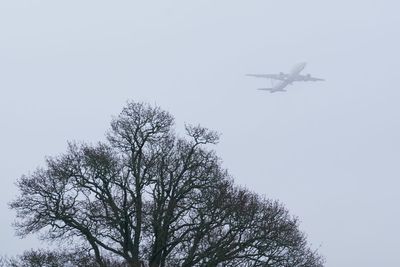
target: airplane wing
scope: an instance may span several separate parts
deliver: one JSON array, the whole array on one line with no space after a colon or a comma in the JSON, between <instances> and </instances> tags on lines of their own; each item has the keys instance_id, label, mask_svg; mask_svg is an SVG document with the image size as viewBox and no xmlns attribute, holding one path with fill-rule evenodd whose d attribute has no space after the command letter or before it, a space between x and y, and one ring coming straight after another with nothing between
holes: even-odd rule
<instances>
[{"instance_id":1,"label":"airplane wing","mask_svg":"<svg viewBox=\"0 0 400 267\"><path fill-rule=\"evenodd\" d=\"M325 81L324 79L313 77L310 75L295 75L297 76L293 77L293 81Z\"/></svg>"},{"instance_id":2,"label":"airplane wing","mask_svg":"<svg viewBox=\"0 0 400 267\"><path fill-rule=\"evenodd\" d=\"M249 76L259 78L266 78L278 80L284 81L285 80L289 77L289 74L279 73L281 74L246 74L246 76Z\"/></svg>"}]
</instances>

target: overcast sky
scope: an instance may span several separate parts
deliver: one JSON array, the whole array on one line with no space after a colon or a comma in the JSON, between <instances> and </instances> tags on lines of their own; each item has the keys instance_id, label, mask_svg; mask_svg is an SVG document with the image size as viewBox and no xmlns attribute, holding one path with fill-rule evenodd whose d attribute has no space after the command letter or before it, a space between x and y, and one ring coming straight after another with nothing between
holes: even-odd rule
<instances>
[{"instance_id":1,"label":"overcast sky","mask_svg":"<svg viewBox=\"0 0 400 267\"><path fill-rule=\"evenodd\" d=\"M398 254L400 235L399 192L400 180L400 90L399 85L400 57L400 4L391 0L279 1L98 1L2 0L0 4L0 169L2 184L0 188L0 254L13 255L38 245L36 236L22 240L15 236L11 224L15 216L6 205L18 194L14 182L21 176L43 165L45 156L56 155L65 151L68 140L95 142L104 139L111 117L119 113L127 100L144 101L159 105L175 115L178 130L186 123L200 124L222 133L221 142L216 148L226 167L239 183L259 193L283 202L292 214L300 217L302 230L306 232L310 241L327 258L327 266L355 267L400 266ZM326 82L295 83L286 93L271 93L254 90L269 85L268 81L243 76L247 73L272 73L287 72L295 64L303 61L308 63L304 72L326 79Z\"/></svg>"}]
</instances>

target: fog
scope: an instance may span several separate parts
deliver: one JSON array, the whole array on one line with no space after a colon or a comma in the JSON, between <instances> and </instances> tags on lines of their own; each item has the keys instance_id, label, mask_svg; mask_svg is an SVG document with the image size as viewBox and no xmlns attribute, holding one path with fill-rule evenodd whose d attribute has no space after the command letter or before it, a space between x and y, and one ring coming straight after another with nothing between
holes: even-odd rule
<instances>
[{"instance_id":1,"label":"fog","mask_svg":"<svg viewBox=\"0 0 400 267\"><path fill-rule=\"evenodd\" d=\"M183 129L184 123L200 124L220 132L222 136L216 150L236 182L270 198L278 199L301 220L301 227L314 247L326 257L327 266L399 266L398 247L400 236L398 206L399 200L400 116L398 76L400 61L398 49L400 45L400 4L394 1L196 1L141 2L137 1L24 1L0 1L0 153L2 184L0 191L0 254L16 255L26 249L44 245L35 235L24 240L16 237L12 225L15 215L7 205L18 193L14 182L21 176L44 164L45 157L65 152L69 140L95 142L103 139L112 116L118 114L128 99L156 104L172 113L176 118L177 129ZM301 82L288 86L288 92L272 94L255 90L270 85L267 80L246 77L245 73L271 73L288 72L295 63L308 62L303 73L327 79L323 82Z\"/></svg>"}]
</instances>

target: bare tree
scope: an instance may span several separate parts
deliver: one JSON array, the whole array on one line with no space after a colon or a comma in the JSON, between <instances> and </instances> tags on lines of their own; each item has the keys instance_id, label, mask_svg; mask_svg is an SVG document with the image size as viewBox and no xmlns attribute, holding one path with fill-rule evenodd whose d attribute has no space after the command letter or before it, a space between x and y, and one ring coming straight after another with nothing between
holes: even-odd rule
<instances>
[{"instance_id":1,"label":"bare tree","mask_svg":"<svg viewBox=\"0 0 400 267\"><path fill-rule=\"evenodd\" d=\"M146 261L151 267L172 266L283 266L322 266L322 260L318 253L309 249L304 235L298 229L297 219L291 217L281 204L262 198L247 190L235 187L227 172L221 166L221 162L209 145L218 143L218 134L199 126L186 126L186 136L180 137L174 131L174 122L172 116L159 108L140 103L129 102L120 115L112 120L111 129L107 135L107 142L94 145L70 143L67 152L60 156L47 159L47 166L20 178L18 184L21 195L9 205L17 211L16 230L20 236L38 232L42 233L42 238L50 240L71 240L90 250L99 266L108 266L104 254L122 258L130 266L142 266Z\"/></svg>"}]
</instances>

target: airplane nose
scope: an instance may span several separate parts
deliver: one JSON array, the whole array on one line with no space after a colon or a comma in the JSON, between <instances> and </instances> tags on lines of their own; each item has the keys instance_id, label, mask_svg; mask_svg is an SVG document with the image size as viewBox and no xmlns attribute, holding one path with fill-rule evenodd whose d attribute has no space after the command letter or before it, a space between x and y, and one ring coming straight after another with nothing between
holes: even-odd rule
<instances>
[{"instance_id":1,"label":"airplane nose","mask_svg":"<svg viewBox=\"0 0 400 267\"><path fill-rule=\"evenodd\" d=\"M298 64L298 68L300 72L301 71L305 68L306 64L306 62L302 62Z\"/></svg>"},{"instance_id":2,"label":"airplane nose","mask_svg":"<svg viewBox=\"0 0 400 267\"><path fill-rule=\"evenodd\" d=\"M305 67L306 66L306 62L302 62L297 64L293 67L292 72L298 72L302 71Z\"/></svg>"}]
</instances>

